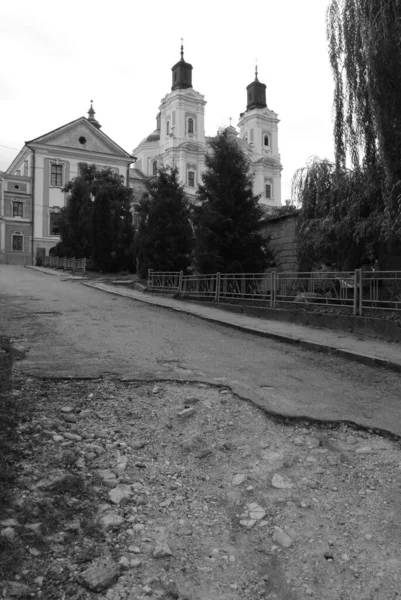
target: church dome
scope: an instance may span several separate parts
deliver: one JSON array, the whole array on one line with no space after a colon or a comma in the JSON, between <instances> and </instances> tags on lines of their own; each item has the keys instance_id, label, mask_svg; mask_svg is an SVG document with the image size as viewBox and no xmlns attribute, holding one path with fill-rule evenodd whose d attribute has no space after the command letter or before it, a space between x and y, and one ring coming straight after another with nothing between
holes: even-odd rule
<instances>
[{"instance_id":1,"label":"church dome","mask_svg":"<svg viewBox=\"0 0 401 600\"><path fill-rule=\"evenodd\" d=\"M172 68L172 91L179 89L185 89L192 88L192 65L188 63L184 60L184 56L183 43L181 46L181 57L180 61L175 64Z\"/></svg>"},{"instance_id":2,"label":"church dome","mask_svg":"<svg viewBox=\"0 0 401 600\"><path fill-rule=\"evenodd\" d=\"M256 66L255 73L255 79L252 83L247 86L247 110L260 109L267 107L266 100L266 85L262 83L258 80L258 72Z\"/></svg>"}]
</instances>

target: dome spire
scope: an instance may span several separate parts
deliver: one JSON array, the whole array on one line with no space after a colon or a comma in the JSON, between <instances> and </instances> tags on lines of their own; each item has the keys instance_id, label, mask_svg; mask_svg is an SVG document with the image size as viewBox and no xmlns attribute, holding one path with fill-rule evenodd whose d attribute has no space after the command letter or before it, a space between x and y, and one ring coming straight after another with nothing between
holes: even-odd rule
<instances>
[{"instance_id":1,"label":"dome spire","mask_svg":"<svg viewBox=\"0 0 401 600\"><path fill-rule=\"evenodd\" d=\"M183 38L181 38L180 61L175 64L172 68L172 91L179 89L183 89L192 88L192 65L188 63L184 60L184 53Z\"/></svg>"},{"instance_id":2,"label":"dome spire","mask_svg":"<svg viewBox=\"0 0 401 600\"><path fill-rule=\"evenodd\" d=\"M258 68L256 63L255 68L255 78L253 82L247 86L247 110L260 109L267 107L266 100L266 85L260 82L258 78Z\"/></svg>"},{"instance_id":3,"label":"dome spire","mask_svg":"<svg viewBox=\"0 0 401 600\"><path fill-rule=\"evenodd\" d=\"M96 120L95 115L95 111L93 108L93 100L90 100L91 104L89 109L88 112L88 118L87 120L98 129L102 128L101 127L100 123Z\"/></svg>"}]
</instances>

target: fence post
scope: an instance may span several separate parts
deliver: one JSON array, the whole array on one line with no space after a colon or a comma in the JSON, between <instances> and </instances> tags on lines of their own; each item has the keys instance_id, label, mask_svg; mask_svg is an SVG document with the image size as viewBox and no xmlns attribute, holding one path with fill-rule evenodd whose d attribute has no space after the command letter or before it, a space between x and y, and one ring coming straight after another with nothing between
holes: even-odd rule
<instances>
[{"instance_id":1,"label":"fence post","mask_svg":"<svg viewBox=\"0 0 401 600\"><path fill-rule=\"evenodd\" d=\"M219 302L220 296L220 273L219 271L216 275L216 282L215 297L215 301L218 302Z\"/></svg>"},{"instance_id":2,"label":"fence post","mask_svg":"<svg viewBox=\"0 0 401 600\"><path fill-rule=\"evenodd\" d=\"M276 271L272 271L272 305L271 303L272 308L275 308L276 306L277 286L277 273Z\"/></svg>"},{"instance_id":3,"label":"fence post","mask_svg":"<svg viewBox=\"0 0 401 600\"><path fill-rule=\"evenodd\" d=\"M86 273L86 260L88 259L84 258L83 261L83 273Z\"/></svg>"},{"instance_id":4,"label":"fence post","mask_svg":"<svg viewBox=\"0 0 401 600\"><path fill-rule=\"evenodd\" d=\"M152 287L153 283L153 269L148 269L148 286L149 288Z\"/></svg>"},{"instance_id":5,"label":"fence post","mask_svg":"<svg viewBox=\"0 0 401 600\"><path fill-rule=\"evenodd\" d=\"M361 317L363 313L363 273L361 269L358 269L359 275L359 309L358 313Z\"/></svg>"},{"instance_id":6,"label":"fence post","mask_svg":"<svg viewBox=\"0 0 401 600\"><path fill-rule=\"evenodd\" d=\"M273 298L273 272L270 272L270 308L272 308L274 307Z\"/></svg>"},{"instance_id":7,"label":"fence post","mask_svg":"<svg viewBox=\"0 0 401 600\"><path fill-rule=\"evenodd\" d=\"M184 271L180 271L179 273L178 290L178 294L181 295L182 290L183 272Z\"/></svg>"}]
</instances>

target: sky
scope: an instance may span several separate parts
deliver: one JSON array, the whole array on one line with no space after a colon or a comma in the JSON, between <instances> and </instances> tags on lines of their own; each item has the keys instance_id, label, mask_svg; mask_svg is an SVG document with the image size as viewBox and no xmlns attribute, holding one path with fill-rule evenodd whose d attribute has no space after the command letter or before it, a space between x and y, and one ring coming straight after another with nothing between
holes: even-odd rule
<instances>
[{"instance_id":1,"label":"sky","mask_svg":"<svg viewBox=\"0 0 401 600\"><path fill-rule=\"evenodd\" d=\"M116 0L106 3L89 0L69 0L65 4L46 0L19 0L19 2L0 2L0 53L2 60L0 83L0 170L5 170L26 141L33 139L82 116L87 116L91 98L103 131L130 153L144 137L154 130L160 100L171 90L171 68L180 58L180 39L184 37L184 58L193 65L193 88L205 96L205 134L212 137L221 126L237 125L240 113L246 109L246 87L253 79L257 60L259 80L266 84L267 105L279 115L279 147L282 165L282 202L291 198L291 180L297 168L303 167L311 156L333 159L333 81L328 58L325 19L328 0L259 0L237 3L226 0L204 0L200 2L185 0Z\"/></svg>"}]
</instances>

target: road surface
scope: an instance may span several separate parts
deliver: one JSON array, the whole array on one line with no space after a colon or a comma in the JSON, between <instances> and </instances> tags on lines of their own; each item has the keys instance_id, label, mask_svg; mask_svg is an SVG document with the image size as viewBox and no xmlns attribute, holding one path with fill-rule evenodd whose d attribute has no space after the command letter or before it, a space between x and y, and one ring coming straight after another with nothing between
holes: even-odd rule
<instances>
[{"instance_id":1,"label":"road surface","mask_svg":"<svg viewBox=\"0 0 401 600\"><path fill-rule=\"evenodd\" d=\"M0 331L13 338L18 349L27 350L24 359L16 363L16 368L28 375L39 377L116 377L131 380L166 380L199 381L230 386L234 392L272 413L318 420L354 422L363 426L386 430L401 436L400 402L401 376L381 369L362 365L331 356L316 353L212 324L193 317L112 295L84 286L78 281L67 281L21 267L2 265L0 269Z\"/></svg>"}]
</instances>

